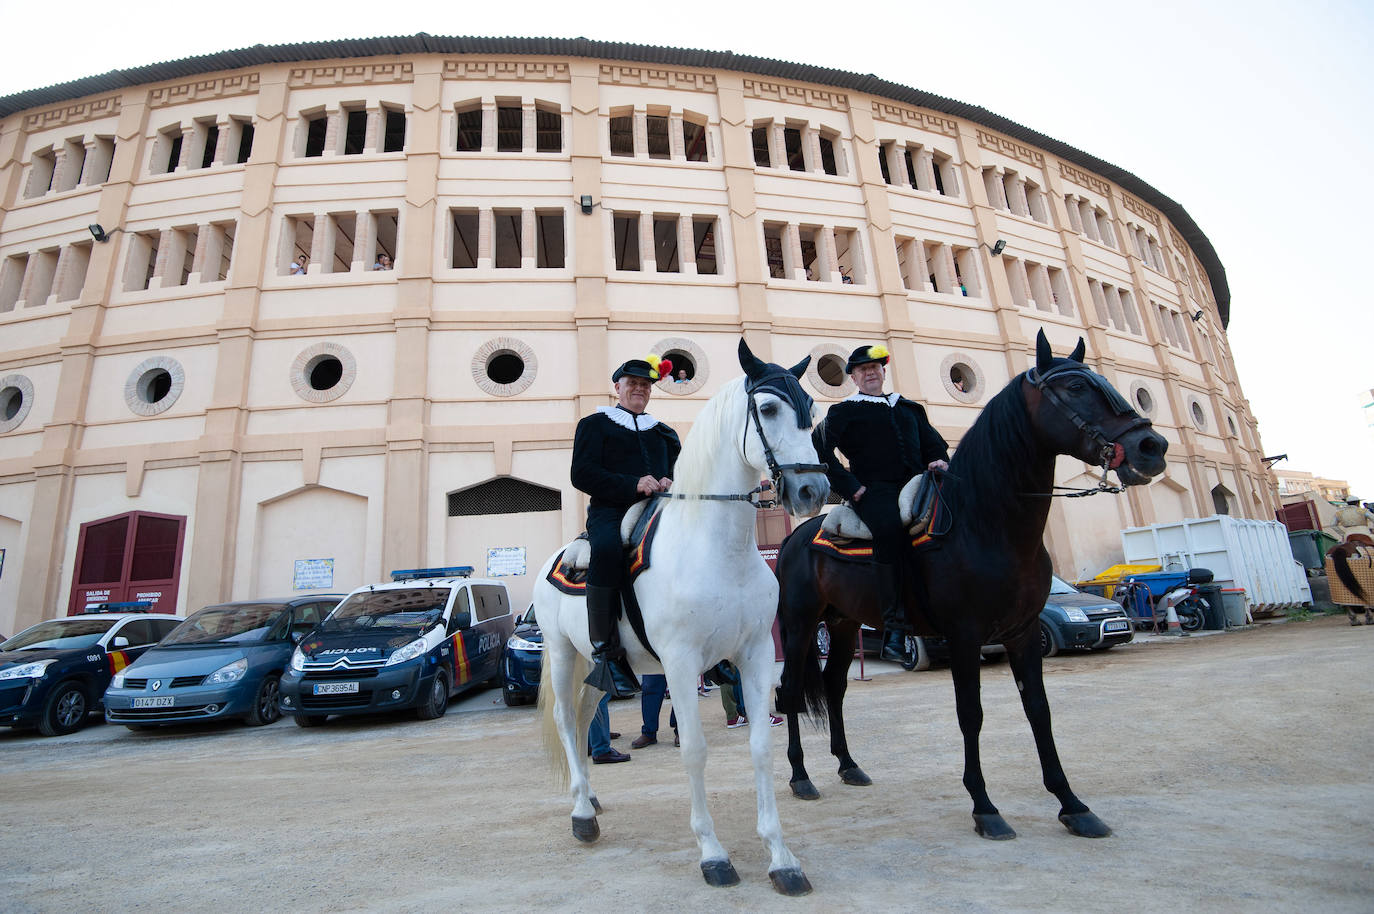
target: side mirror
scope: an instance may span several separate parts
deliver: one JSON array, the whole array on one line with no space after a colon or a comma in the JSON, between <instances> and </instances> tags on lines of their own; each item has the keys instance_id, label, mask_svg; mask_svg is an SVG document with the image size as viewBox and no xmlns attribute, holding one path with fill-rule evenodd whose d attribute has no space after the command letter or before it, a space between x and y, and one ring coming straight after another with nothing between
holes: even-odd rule
<instances>
[{"instance_id":1,"label":"side mirror","mask_svg":"<svg viewBox=\"0 0 1374 914\"><path fill-rule=\"evenodd\" d=\"M471 612L466 610L456 613L453 619L455 629L468 629L471 625Z\"/></svg>"},{"instance_id":2,"label":"side mirror","mask_svg":"<svg viewBox=\"0 0 1374 914\"><path fill-rule=\"evenodd\" d=\"M302 641L306 633L304 630L290 630L290 638L293 643L298 644Z\"/></svg>"},{"instance_id":3,"label":"side mirror","mask_svg":"<svg viewBox=\"0 0 1374 914\"><path fill-rule=\"evenodd\" d=\"M130 642L128 638L121 635L114 638L111 645L115 648L124 648L129 646Z\"/></svg>"}]
</instances>

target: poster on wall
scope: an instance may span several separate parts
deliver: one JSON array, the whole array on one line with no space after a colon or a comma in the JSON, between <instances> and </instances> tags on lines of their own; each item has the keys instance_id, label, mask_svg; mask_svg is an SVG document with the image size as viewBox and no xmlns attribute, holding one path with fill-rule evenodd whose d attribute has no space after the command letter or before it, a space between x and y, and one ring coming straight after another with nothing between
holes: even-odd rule
<instances>
[{"instance_id":1,"label":"poster on wall","mask_svg":"<svg viewBox=\"0 0 1374 914\"><path fill-rule=\"evenodd\" d=\"M492 547L487 550L487 577L518 576L526 574L526 552L523 546L515 547Z\"/></svg>"},{"instance_id":2,"label":"poster on wall","mask_svg":"<svg viewBox=\"0 0 1374 914\"><path fill-rule=\"evenodd\" d=\"M294 578L293 589L300 590L333 589L334 559L330 558L320 558L318 559L299 559L294 561Z\"/></svg>"}]
</instances>

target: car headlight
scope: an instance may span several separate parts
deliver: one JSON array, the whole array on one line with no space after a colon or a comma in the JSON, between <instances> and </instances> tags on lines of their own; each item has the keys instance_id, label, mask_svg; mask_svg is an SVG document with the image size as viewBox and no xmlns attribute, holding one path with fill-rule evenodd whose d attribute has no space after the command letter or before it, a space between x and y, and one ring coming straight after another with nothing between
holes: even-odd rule
<instances>
[{"instance_id":1,"label":"car headlight","mask_svg":"<svg viewBox=\"0 0 1374 914\"><path fill-rule=\"evenodd\" d=\"M393 652L386 662L385 666L391 666L411 660L422 655L426 649L426 643L424 638L420 638Z\"/></svg>"},{"instance_id":2,"label":"car headlight","mask_svg":"<svg viewBox=\"0 0 1374 914\"><path fill-rule=\"evenodd\" d=\"M121 672L116 674L112 678L111 687L114 688L119 689L124 687L125 674Z\"/></svg>"},{"instance_id":3,"label":"car headlight","mask_svg":"<svg viewBox=\"0 0 1374 914\"><path fill-rule=\"evenodd\" d=\"M1066 616L1069 621L1077 623L1085 623L1089 621L1087 614L1082 609L1066 607L1064 610Z\"/></svg>"},{"instance_id":4,"label":"car headlight","mask_svg":"<svg viewBox=\"0 0 1374 914\"><path fill-rule=\"evenodd\" d=\"M290 668L294 671L300 672L304 670L305 656L301 649L297 647L292 654L290 662Z\"/></svg>"},{"instance_id":5,"label":"car headlight","mask_svg":"<svg viewBox=\"0 0 1374 914\"><path fill-rule=\"evenodd\" d=\"M518 636L512 636L508 641L507 646L512 650L532 652L543 652L543 644L527 640Z\"/></svg>"},{"instance_id":6,"label":"car headlight","mask_svg":"<svg viewBox=\"0 0 1374 914\"><path fill-rule=\"evenodd\" d=\"M51 659L23 664L0 671L0 681L24 679L38 679L43 677L48 666L56 661Z\"/></svg>"},{"instance_id":7,"label":"car headlight","mask_svg":"<svg viewBox=\"0 0 1374 914\"><path fill-rule=\"evenodd\" d=\"M235 682L242 678L245 674L248 666L246 657L240 659L222 667L209 675L205 680L205 684L222 684Z\"/></svg>"}]
</instances>

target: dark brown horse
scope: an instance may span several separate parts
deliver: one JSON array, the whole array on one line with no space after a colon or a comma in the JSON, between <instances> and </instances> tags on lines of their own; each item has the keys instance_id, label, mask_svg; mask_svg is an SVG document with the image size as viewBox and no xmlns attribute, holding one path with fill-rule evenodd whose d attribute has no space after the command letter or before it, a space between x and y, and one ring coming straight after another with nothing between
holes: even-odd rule
<instances>
[{"instance_id":1,"label":"dark brown horse","mask_svg":"<svg viewBox=\"0 0 1374 914\"><path fill-rule=\"evenodd\" d=\"M1072 793L1056 751L1043 679L1037 618L1050 589L1051 561L1042 543L1058 454L1115 470L1124 485L1144 484L1164 470L1167 444L1106 380L1083 365L1083 340L1069 359L1054 359L1043 333L1038 336L1036 368L1015 377L987 406L959 444L942 487L943 509L949 510L954 525L935 548L912 553L903 600L918 633L948 639L957 713L965 748L964 784L972 798L976 832L992 840L1016 837L987 794L978 752L983 713L979 695L980 647L991 639L1004 643L1039 754L1045 787L1061 801L1059 818L1072 833L1088 837L1108 836L1111 830ZM793 794L809 800L819 796L804 768L797 714L828 715L832 749L844 783L863 786L872 783L847 751L842 712L849 664L860 623L882 628L874 576L868 567L824 555L809 547L820 518L802 524L782 546L777 570L781 582L779 612L786 654L777 708L788 717ZM832 643L824 672L820 669L815 635L820 620L827 623Z\"/></svg>"},{"instance_id":2,"label":"dark brown horse","mask_svg":"<svg viewBox=\"0 0 1374 914\"><path fill-rule=\"evenodd\" d=\"M1366 565L1370 564L1369 554L1374 554L1374 540L1364 534L1356 533L1349 536L1345 542L1334 547L1327 553L1337 577L1345 588L1363 605L1364 624L1374 624L1374 595L1367 595L1349 565L1352 558L1363 561ZM1346 606L1351 626L1360 624L1360 610L1354 606Z\"/></svg>"}]
</instances>

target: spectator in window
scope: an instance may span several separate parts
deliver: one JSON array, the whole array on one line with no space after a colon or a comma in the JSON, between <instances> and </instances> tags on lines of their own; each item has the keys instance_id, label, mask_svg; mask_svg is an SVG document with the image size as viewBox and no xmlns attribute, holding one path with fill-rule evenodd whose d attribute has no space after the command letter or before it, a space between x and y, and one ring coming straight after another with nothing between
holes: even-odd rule
<instances>
[{"instance_id":1,"label":"spectator in window","mask_svg":"<svg viewBox=\"0 0 1374 914\"><path fill-rule=\"evenodd\" d=\"M386 253L380 253L374 265L372 270L390 270L394 267L391 258Z\"/></svg>"},{"instance_id":2,"label":"spectator in window","mask_svg":"<svg viewBox=\"0 0 1374 914\"><path fill-rule=\"evenodd\" d=\"M686 383L688 380L686 369L679 369L676 374L675 383Z\"/></svg>"},{"instance_id":3,"label":"spectator in window","mask_svg":"<svg viewBox=\"0 0 1374 914\"><path fill-rule=\"evenodd\" d=\"M308 256L303 254L296 257L290 268L290 275L306 275L308 268Z\"/></svg>"}]
</instances>

